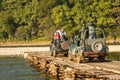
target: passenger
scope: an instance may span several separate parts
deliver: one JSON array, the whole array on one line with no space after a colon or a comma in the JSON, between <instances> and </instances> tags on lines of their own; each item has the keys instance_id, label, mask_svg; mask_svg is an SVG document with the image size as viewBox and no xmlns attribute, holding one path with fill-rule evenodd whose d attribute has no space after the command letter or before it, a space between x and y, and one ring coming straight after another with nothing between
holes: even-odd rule
<instances>
[{"instance_id":1,"label":"passenger","mask_svg":"<svg viewBox=\"0 0 120 80\"><path fill-rule=\"evenodd\" d=\"M61 29L56 31L55 34L55 36L57 36L59 32L59 36L61 41L65 41L66 37L65 39L66 35L66 33L62 27Z\"/></svg>"}]
</instances>

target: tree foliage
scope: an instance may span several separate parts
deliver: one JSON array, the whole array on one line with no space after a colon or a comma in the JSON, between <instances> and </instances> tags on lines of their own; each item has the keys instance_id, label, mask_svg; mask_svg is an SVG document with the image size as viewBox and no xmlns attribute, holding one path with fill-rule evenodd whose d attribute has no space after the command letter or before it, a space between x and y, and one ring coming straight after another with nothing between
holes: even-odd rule
<instances>
[{"instance_id":1,"label":"tree foliage","mask_svg":"<svg viewBox=\"0 0 120 80\"><path fill-rule=\"evenodd\" d=\"M6 40L10 39L19 40L32 40L41 38L50 39L52 38L55 30L61 28L61 27L65 28L65 29L69 36L70 36L77 33L81 28L81 27L86 26L90 21L94 21L97 27L100 27L105 29L107 36L120 36L120 33L116 31L120 29L120 1L118 0L16 0L1 0L0 3L0 40Z\"/></svg>"}]
</instances>

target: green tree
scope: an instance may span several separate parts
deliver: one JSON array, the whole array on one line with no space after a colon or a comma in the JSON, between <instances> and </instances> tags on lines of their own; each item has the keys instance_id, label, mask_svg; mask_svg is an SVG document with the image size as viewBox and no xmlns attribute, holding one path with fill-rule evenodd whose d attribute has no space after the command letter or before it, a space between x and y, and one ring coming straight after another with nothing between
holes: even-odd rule
<instances>
[{"instance_id":1,"label":"green tree","mask_svg":"<svg viewBox=\"0 0 120 80\"><path fill-rule=\"evenodd\" d=\"M68 33L71 33L71 27L72 29L74 24L73 21L72 16L70 11L71 9L66 2L65 4L57 6L52 9L52 15L51 15L56 27L56 29L61 29L59 28L64 27Z\"/></svg>"},{"instance_id":2,"label":"green tree","mask_svg":"<svg viewBox=\"0 0 120 80\"><path fill-rule=\"evenodd\" d=\"M25 27L22 26L20 27L18 27L15 34L15 38L18 40L25 40L25 41L30 39L30 35L28 26L23 26Z\"/></svg>"},{"instance_id":3,"label":"green tree","mask_svg":"<svg viewBox=\"0 0 120 80\"><path fill-rule=\"evenodd\" d=\"M81 28L81 27L86 26L89 21L94 21L98 27L104 28L106 31L107 36L118 35L120 35L119 32L115 32L120 28L120 6L119 8L120 1L118 0L74 0L1 0L0 3L0 39L2 40L13 39L28 40L32 40L41 38L48 39L48 40L52 38L55 30L60 28L63 27L64 27L68 34L68 35L77 34Z\"/></svg>"}]
</instances>

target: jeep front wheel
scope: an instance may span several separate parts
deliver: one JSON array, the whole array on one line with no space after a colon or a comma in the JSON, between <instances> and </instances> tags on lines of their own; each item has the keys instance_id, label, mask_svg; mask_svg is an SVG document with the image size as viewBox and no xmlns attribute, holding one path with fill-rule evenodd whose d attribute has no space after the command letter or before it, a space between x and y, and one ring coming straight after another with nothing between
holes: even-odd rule
<instances>
[{"instance_id":1,"label":"jeep front wheel","mask_svg":"<svg viewBox=\"0 0 120 80\"><path fill-rule=\"evenodd\" d=\"M77 63L84 62L85 60L83 56L84 55L76 55L76 59Z\"/></svg>"},{"instance_id":2,"label":"jeep front wheel","mask_svg":"<svg viewBox=\"0 0 120 80\"><path fill-rule=\"evenodd\" d=\"M55 57L57 56L56 50L53 50L52 52L52 56Z\"/></svg>"}]
</instances>

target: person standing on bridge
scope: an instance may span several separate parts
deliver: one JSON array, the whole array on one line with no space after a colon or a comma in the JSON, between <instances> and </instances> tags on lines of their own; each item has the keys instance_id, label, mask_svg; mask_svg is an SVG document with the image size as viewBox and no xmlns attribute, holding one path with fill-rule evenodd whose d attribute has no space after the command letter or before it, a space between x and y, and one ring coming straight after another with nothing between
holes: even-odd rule
<instances>
[{"instance_id":1,"label":"person standing on bridge","mask_svg":"<svg viewBox=\"0 0 120 80\"><path fill-rule=\"evenodd\" d=\"M89 39L95 39L96 38L96 34L95 30L96 28L95 24L91 21L88 25L89 33Z\"/></svg>"}]
</instances>

